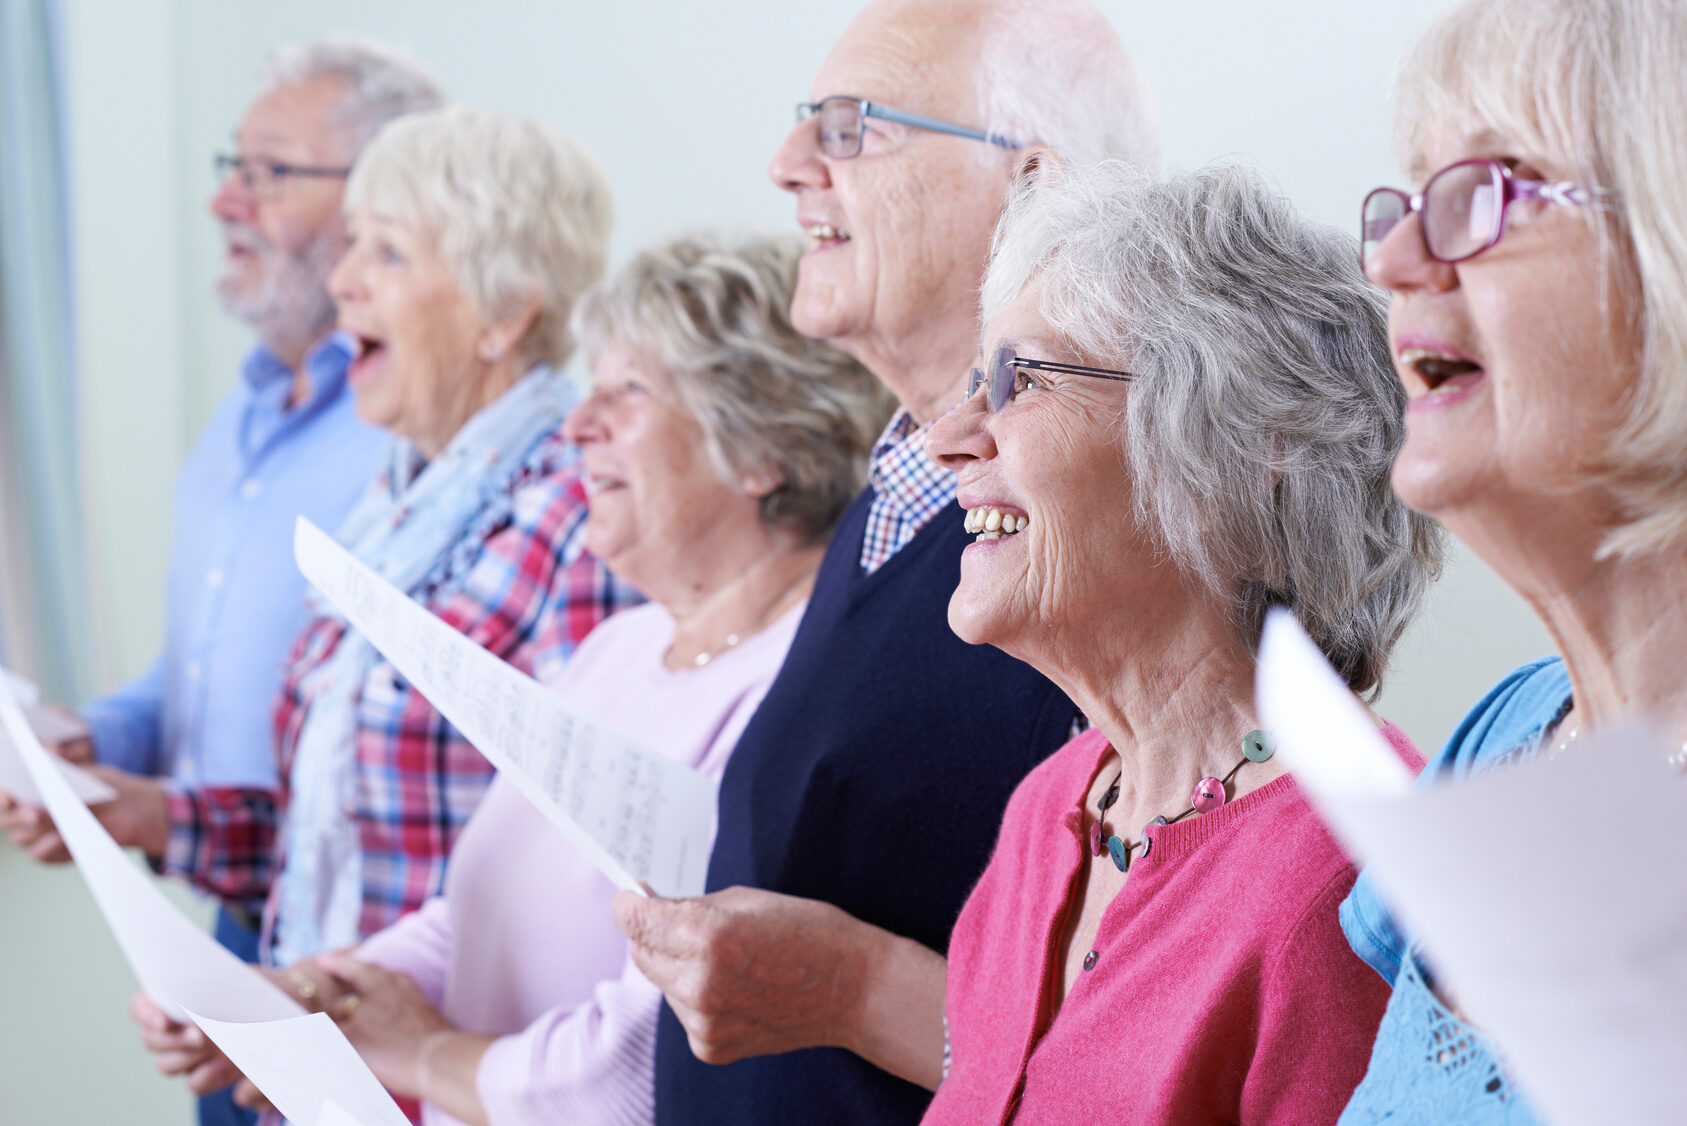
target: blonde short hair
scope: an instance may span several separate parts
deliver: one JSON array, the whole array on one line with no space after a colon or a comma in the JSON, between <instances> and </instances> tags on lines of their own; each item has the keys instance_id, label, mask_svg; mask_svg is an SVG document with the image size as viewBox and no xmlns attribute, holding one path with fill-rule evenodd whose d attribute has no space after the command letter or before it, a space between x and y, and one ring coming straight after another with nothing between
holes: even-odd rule
<instances>
[{"instance_id":1,"label":"blonde short hair","mask_svg":"<svg viewBox=\"0 0 1687 1126\"><path fill-rule=\"evenodd\" d=\"M458 107L396 119L380 132L357 163L346 189L346 210L367 209L397 223L434 232L442 254L466 296L489 323L517 313L528 301L537 301L537 316L517 347L526 362L563 365L574 349L567 325L575 302L604 273L612 216L612 192L598 164L579 147L540 122L506 113Z\"/></svg>"},{"instance_id":2,"label":"blonde short hair","mask_svg":"<svg viewBox=\"0 0 1687 1126\"><path fill-rule=\"evenodd\" d=\"M1397 84L1396 146L1408 166L1449 123L1472 118L1550 162L1569 179L1616 190L1622 200L1616 213L1584 212L1603 236L1608 270L1600 298L1616 296L1636 311L1643 344L1627 416L1598 469L1620 507L1624 523L1605 542L1600 554L1638 555L1670 549L1687 540L1687 64L1687 4L1657 0L1468 0L1435 22L1403 60Z\"/></svg>"},{"instance_id":3,"label":"blonde short hair","mask_svg":"<svg viewBox=\"0 0 1687 1126\"><path fill-rule=\"evenodd\" d=\"M722 480L731 483L750 473L764 473L779 484L760 506L764 523L790 531L810 543L823 542L865 481L869 452L895 404L883 385L857 361L830 344L803 335L791 324L789 312L803 244L791 237L763 237L729 243L698 233L648 247L581 299L572 323L589 363L609 347L622 347L648 361L663 376L680 404L700 423L709 460Z\"/></svg>"}]
</instances>

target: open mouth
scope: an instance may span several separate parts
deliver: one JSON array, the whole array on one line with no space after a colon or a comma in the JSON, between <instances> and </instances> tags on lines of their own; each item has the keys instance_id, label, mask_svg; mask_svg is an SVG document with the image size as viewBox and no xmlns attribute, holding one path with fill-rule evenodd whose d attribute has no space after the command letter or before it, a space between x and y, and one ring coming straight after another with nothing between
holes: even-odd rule
<instances>
[{"instance_id":1,"label":"open mouth","mask_svg":"<svg viewBox=\"0 0 1687 1126\"><path fill-rule=\"evenodd\" d=\"M805 226L805 231L808 236L810 250L817 250L841 245L851 240L851 235L841 228L825 223L810 223Z\"/></svg>"},{"instance_id":2,"label":"open mouth","mask_svg":"<svg viewBox=\"0 0 1687 1126\"><path fill-rule=\"evenodd\" d=\"M1029 524L1029 518L1026 514L1007 511L995 506L981 506L966 509L965 530L976 535L976 542L992 542L1022 532Z\"/></svg>"},{"instance_id":3,"label":"open mouth","mask_svg":"<svg viewBox=\"0 0 1687 1126\"><path fill-rule=\"evenodd\" d=\"M387 351L386 343L381 339L360 334L353 334L356 351L348 372L348 379L355 381L369 377L381 366L385 359Z\"/></svg>"},{"instance_id":4,"label":"open mouth","mask_svg":"<svg viewBox=\"0 0 1687 1126\"><path fill-rule=\"evenodd\" d=\"M1414 374L1424 390L1413 399L1428 400L1454 395L1467 389L1479 381L1486 374L1482 367L1467 358L1427 347L1411 346L1401 349L1399 355L1400 364Z\"/></svg>"}]
</instances>

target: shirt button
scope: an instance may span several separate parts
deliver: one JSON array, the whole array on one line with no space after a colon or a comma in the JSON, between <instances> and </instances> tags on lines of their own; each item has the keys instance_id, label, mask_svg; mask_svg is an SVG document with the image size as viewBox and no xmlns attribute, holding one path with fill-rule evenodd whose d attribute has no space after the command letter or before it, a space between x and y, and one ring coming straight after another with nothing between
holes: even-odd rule
<instances>
[{"instance_id":1,"label":"shirt button","mask_svg":"<svg viewBox=\"0 0 1687 1126\"><path fill-rule=\"evenodd\" d=\"M1092 970L1097 963L1099 958L1098 952L1094 950L1090 950L1086 955L1083 961L1083 970L1086 971Z\"/></svg>"},{"instance_id":2,"label":"shirt button","mask_svg":"<svg viewBox=\"0 0 1687 1126\"><path fill-rule=\"evenodd\" d=\"M184 670L187 677L190 681L200 681L202 674L202 665L197 661L193 661L188 663Z\"/></svg>"},{"instance_id":3,"label":"shirt button","mask_svg":"<svg viewBox=\"0 0 1687 1126\"><path fill-rule=\"evenodd\" d=\"M206 574L206 585L212 589L217 589L221 588L224 582L224 573L219 569L213 569Z\"/></svg>"},{"instance_id":4,"label":"shirt button","mask_svg":"<svg viewBox=\"0 0 1687 1126\"><path fill-rule=\"evenodd\" d=\"M242 484L240 489L241 495L244 499L249 500L255 499L259 493L261 487L259 483L256 479L247 479Z\"/></svg>"}]
</instances>

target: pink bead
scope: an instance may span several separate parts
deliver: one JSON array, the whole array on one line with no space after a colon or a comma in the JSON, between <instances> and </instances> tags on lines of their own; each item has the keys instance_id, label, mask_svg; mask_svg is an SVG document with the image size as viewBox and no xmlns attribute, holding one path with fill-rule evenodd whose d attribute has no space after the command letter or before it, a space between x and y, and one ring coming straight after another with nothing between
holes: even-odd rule
<instances>
[{"instance_id":1,"label":"pink bead","mask_svg":"<svg viewBox=\"0 0 1687 1126\"><path fill-rule=\"evenodd\" d=\"M1191 804L1196 811L1204 814L1220 807L1226 802L1226 796L1223 784L1218 778L1208 776L1200 779L1191 796Z\"/></svg>"}]
</instances>

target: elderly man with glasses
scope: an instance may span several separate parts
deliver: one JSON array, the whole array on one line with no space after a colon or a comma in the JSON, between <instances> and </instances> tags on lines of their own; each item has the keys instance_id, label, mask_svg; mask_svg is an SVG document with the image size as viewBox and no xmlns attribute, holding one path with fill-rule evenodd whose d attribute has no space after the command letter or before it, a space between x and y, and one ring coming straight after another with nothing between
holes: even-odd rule
<instances>
[{"instance_id":1,"label":"elderly man with glasses","mask_svg":"<svg viewBox=\"0 0 1687 1126\"><path fill-rule=\"evenodd\" d=\"M667 993L657 1051L658 1123L916 1122L942 1074L943 951L962 902L986 866L1008 797L1024 775L1072 734L1075 707L1039 673L994 649L964 645L949 629L946 611L968 535L951 476L924 453L929 424L960 398L978 346L976 294L997 220L1013 180L1047 161L1114 157L1149 166L1155 147L1142 82L1109 23L1085 0L889 0L867 6L833 47L768 171L795 198L797 221L810 237L792 308L796 326L857 356L902 403L873 453L869 483L835 532L786 664L741 739L723 778L708 896L682 902L619 896L615 907L641 969Z\"/></svg>"},{"instance_id":2,"label":"elderly man with glasses","mask_svg":"<svg viewBox=\"0 0 1687 1126\"><path fill-rule=\"evenodd\" d=\"M288 648L308 620L302 579L291 562L290 540L297 514L334 529L373 476L389 438L358 420L345 387L351 348L334 334L335 308L325 283L346 242L340 213L345 179L359 152L387 120L441 104L440 90L415 63L371 43L336 38L278 50L269 64L268 89L249 107L234 136L236 152L215 157L221 179L209 208L222 227L226 246L216 294L227 312L255 328L259 342L177 476L165 650L142 676L81 709L88 735L59 744L60 753L194 786L272 786L277 782L271 712ZM17 842L43 862L68 858L44 811L0 798L0 821ZM255 905L225 902L217 919L217 938L248 961L257 959L258 921ZM201 1123L252 1122L224 1091L201 1100Z\"/></svg>"}]
</instances>

